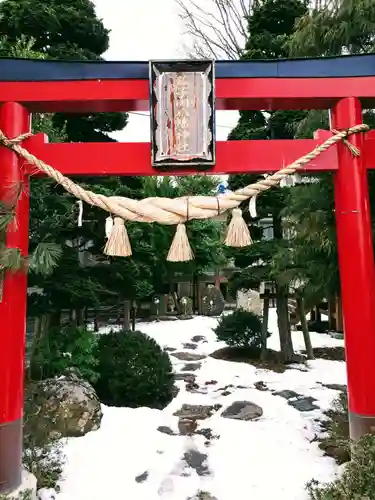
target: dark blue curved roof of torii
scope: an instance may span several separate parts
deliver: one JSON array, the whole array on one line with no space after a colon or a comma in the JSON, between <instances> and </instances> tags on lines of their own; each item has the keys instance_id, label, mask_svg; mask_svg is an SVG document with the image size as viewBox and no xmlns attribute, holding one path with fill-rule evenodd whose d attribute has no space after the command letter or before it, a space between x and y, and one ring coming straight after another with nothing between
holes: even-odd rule
<instances>
[{"instance_id":1,"label":"dark blue curved roof of torii","mask_svg":"<svg viewBox=\"0 0 375 500\"><path fill-rule=\"evenodd\" d=\"M335 78L375 76L375 54L363 54L365 55L346 56L327 58L314 58L279 60L239 61L216 61L215 67L216 78L309 78ZM74 61L36 60L0 58L0 81L6 82L17 81L57 81L80 80L107 80L136 79L145 80L149 78L149 62Z\"/></svg>"}]
</instances>

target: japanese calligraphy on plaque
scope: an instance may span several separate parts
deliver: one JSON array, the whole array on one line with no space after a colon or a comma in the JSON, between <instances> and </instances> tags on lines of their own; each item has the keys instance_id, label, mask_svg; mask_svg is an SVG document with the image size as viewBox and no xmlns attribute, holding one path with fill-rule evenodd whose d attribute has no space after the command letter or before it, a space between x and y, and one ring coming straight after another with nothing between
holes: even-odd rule
<instances>
[{"instance_id":1,"label":"japanese calligraphy on plaque","mask_svg":"<svg viewBox=\"0 0 375 500\"><path fill-rule=\"evenodd\" d=\"M214 109L214 69L212 61L188 61L186 62L150 62L150 68L152 155L152 162L154 166L171 166L191 164L205 166L215 165Z\"/></svg>"}]
</instances>

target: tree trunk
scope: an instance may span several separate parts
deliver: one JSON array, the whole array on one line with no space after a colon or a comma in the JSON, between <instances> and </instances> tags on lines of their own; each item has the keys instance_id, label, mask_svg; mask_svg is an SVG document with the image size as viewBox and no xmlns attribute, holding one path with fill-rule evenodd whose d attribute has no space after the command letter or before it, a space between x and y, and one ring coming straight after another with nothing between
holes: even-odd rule
<instances>
[{"instance_id":1,"label":"tree trunk","mask_svg":"<svg viewBox=\"0 0 375 500\"><path fill-rule=\"evenodd\" d=\"M29 364L27 372L27 380L30 381L31 379L31 369L33 360L40 337L41 331L41 325L42 317L40 316L36 316L38 317L35 317L34 327L31 345L30 347L29 360Z\"/></svg>"},{"instance_id":2,"label":"tree trunk","mask_svg":"<svg viewBox=\"0 0 375 500\"><path fill-rule=\"evenodd\" d=\"M336 331L340 333L344 333L343 317L342 304L341 295L339 291L336 302Z\"/></svg>"},{"instance_id":3,"label":"tree trunk","mask_svg":"<svg viewBox=\"0 0 375 500\"><path fill-rule=\"evenodd\" d=\"M276 301L277 311L278 325L280 340L280 347L284 362L293 362L294 354L292 340L290 327L288 307L288 287L283 285L276 284Z\"/></svg>"},{"instance_id":4,"label":"tree trunk","mask_svg":"<svg viewBox=\"0 0 375 500\"><path fill-rule=\"evenodd\" d=\"M123 326L124 330L128 331L131 328L130 315L131 304L129 300L124 300L123 317Z\"/></svg>"},{"instance_id":5,"label":"tree trunk","mask_svg":"<svg viewBox=\"0 0 375 500\"><path fill-rule=\"evenodd\" d=\"M60 327L61 323L61 310L58 310L51 313L50 327L56 327L56 328Z\"/></svg>"},{"instance_id":6,"label":"tree trunk","mask_svg":"<svg viewBox=\"0 0 375 500\"><path fill-rule=\"evenodd\" d=\"M289 362L293 361L294 354L290 326L288 304L288 297L289 287L286 285L281 285L276 282L276 302L278 323L280 342L280 348L285 362ZM279 213L273 213L273 226L274 238L278 240L283 240L283 235L282 220Z\"/></svg>"},{"instance_id":7,"label":"tree trunk","mask_svg":"<svg viewBox=\"0 0 375 500\"><path fill-rule=\"evenodd\" d=\"M267 357L267 337L268 331L269 309L269 299L270 298L266 297L263 302L263 312L262 333L262 339L261 356L261 360L265 360Z\"/></svg>"},{"instance_id":8,"label":"tree trunk","mask_svg":"<svg viewBox=\"0 0 375 500\"><path fill-rule=\"evenodd\" d=\"M335 311L335 301L331 298L329 299L328 300L328 327L330 331L334 331L336 328Z\"/></svg>"},{"instance_id":9,"label":"tree trunk","mask_svg":"<svg viewBox=\"0 0 375 500\"><path fill-rule=\"evenodd\" d=\"M85 322L85 312L84 308L81 308L76 310L76 325L77 327L81 327L84 326Z\"/></svg>"},{"instance_id":10,"label":"tree trunk","mask_svg":"<svg viewBox=\"0 0 375 500\"><path fill-rule=\"evenodd\" d=\"M202 308L201 291L200 280L198 275L196 275L196 280L195 278L196 284L195 282L196 295L197 307L198 315L202 315Z\"/></svg>"},{"instance_id":11,"label":"tree trunk","mask_svg":"<svg viewBox=\"0 0 375 500\"><path fill-rule=\"evenodd\" d=\"M308 328L306 317L303 297L299 297L298 299L297 297L297 306L301 324L304 340L307 356L308 359L314 359L313 349L312 347L311 340Z\"/></svg>"}]
</instances>

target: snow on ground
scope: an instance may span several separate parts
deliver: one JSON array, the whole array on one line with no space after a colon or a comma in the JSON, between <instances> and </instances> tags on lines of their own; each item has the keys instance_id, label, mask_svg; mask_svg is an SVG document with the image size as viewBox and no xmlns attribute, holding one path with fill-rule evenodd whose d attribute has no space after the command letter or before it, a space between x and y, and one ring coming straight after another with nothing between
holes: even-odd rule
<instances>
[{"instance_id":1,"label":"snow on ground","mask_svg":"<svg viewBox=\"0 0 375 500\"><path fill-rule=\"evenodd\" d=\"M80 438L69 439L65 448L67 462L58 500L96 500L126 498L133 500L186 500L195 496L199 490L208 492L218 500L267 500L274 498L281 500L307 500L305 485L310 479L331 480L338 469L333 460L324 456L313 439L320 427L316 421L339 393L321 384L346 384L345 363L336 361L320 360L308 361L308 370L290 369L280 374L241 363L226 362L207 357L200 362L201 366L195 373L200 392L187 392L184 380L176 382L180 390L176 398L162 411L145 408L134 409L105 407L101 429ZM137 328L154 338L164 347L207 355L225 345L217 341L212 329L216 324L215 318L197 317L186 321L140 323ZM222 405L221 409L205 420L200 421L199 428L209 428L220 438L211 440L209 446L205 445L206 439L203 435L185 436L163 434L156 429L160 426L167 426L177 433L178 417L172 415L185 403L197 405ZM235 401L251 401L263 409L263 416L258 421L242 421L221 417L222 411ZM289 404L287 399L271 393L289 389L302 396L313 397L318 408L311 411L299 411ZM188 466L182 458L189 449L207 456L203 475ZM327 335L311 333L313 346L342 346L344 341L333 339ZM279 349L276 314L271 310L269 348ZM200 341L193 352L182 345L196 335L204 336L207 341ZM302 333L293 332L295 350L304 348ZM180 372L187 363L172 357L175 371ZM258 381L264 382L270 390L262 391L253 386ZM207 385L211 380L218 383Z\"/></svg>"}]
</instances>

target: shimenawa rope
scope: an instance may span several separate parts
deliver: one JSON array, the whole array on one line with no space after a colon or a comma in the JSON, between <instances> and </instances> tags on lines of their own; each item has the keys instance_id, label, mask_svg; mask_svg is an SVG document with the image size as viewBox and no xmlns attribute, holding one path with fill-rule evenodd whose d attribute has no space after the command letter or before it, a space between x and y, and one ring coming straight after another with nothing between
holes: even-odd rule
<instances>
[{"instance_id":1,"label":"shimenawa rope","mask_svg":"<svg viewBox=\"0 0 375 500\"><path fill-rule=\"evenodd\" d=\"M228 228L225 242L226 246L243 247L249 245L252 241L248 227L242 217L242 212L238 207L242 202L267 190L279 184L282 179L300 170L307 164L339 141L343 141L354 155L360 155L359 150L346 139L350 135L368 130L368 125L360 124L343 131L334 131L335 134L309 153L264 179L240 189L220 196L190 196L173 199L156 197L139 200L135 200L123 197L109 197L86 190L41 160L37 158L19 144L24 140L28 138L33 134L27 133L13 139L8 139L0 129L0 143L12 150L25 159L28 163L52 178L68 192L78 199L107 211L114 217L114 225L105 249L107 255L125 257L131 255L131 248L124 222L125 220L150 223L155 222L167 225L177 224L177 230L168 257L168 261L184 261L193 259L193 254L186 233L184 224L187 220L212 218L233 208L233 216Z\"/></svg>"}]
</instances>

